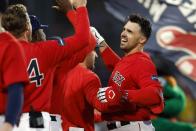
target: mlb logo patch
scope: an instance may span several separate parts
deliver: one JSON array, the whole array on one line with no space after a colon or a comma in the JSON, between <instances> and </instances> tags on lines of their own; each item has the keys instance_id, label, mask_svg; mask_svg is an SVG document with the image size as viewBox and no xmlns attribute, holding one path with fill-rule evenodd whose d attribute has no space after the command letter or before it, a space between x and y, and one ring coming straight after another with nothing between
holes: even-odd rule
<instances>
[{"instance_id":1,"label":"mlb logo patch","mask_svg":"<svg viewBox=\"0 0 196 131\"><path fill-rule=\"evenodd\" d=\"M151 78L153 80L158 81L158 76L156 75L152 75Z\"/></svg>"}]
</instances>

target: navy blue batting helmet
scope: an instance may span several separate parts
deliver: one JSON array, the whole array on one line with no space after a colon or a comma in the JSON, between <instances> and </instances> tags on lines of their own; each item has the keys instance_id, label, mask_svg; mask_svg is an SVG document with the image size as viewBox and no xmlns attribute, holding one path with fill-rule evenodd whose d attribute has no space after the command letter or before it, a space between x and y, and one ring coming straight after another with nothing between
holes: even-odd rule
<instances>
[{"instance_id":1,"label":"navy blue batting helmet","mask_svg":"<svg viewBox=\"0 0 196 131\"><path fill-rule=\"evenodd\" d=\"M32 27L32 32L33 34L36 30L41 29L43 29L48 27L48 25L42 25L39 20L35 15L29 15Z\"/></svg>"}]
</instances>

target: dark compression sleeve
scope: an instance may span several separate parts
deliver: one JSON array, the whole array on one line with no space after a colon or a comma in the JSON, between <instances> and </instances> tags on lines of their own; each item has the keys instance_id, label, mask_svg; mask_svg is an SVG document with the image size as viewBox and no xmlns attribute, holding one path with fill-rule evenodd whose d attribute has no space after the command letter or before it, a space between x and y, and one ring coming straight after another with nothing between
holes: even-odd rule
<instances>
[{"instance_id":1,"label":"dark compression sleeve","mask_svg":"<svg viewBox=\"0 0 196 131\"><path fill-rule=\"evenodd\" d=\"M13 125L17 124L16 123L19 118L19 116L21 112L24 98L23 93L23 84L21 83L16 83L18 84L13 84L8 87L8 93L7 104L5 116L5 122L7 122Z\"/></svg>"}]
</instances>

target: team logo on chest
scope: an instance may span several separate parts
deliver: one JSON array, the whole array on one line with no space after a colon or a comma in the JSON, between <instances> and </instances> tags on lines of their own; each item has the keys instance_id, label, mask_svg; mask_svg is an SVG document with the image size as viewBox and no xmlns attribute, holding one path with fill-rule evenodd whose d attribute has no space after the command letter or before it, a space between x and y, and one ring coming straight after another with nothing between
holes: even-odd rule
<instances>
[{"instance_id":1,"label":"team logo on chest","mask_svg":"<svg viewBox=\"0 0 196 131\"><path fill-rule=\"evenodd\" d=\"M118 86L121 86L123 81L126 79L119 73L121 72L116 71L112 79Z\"/></svg>"}]
</instances>

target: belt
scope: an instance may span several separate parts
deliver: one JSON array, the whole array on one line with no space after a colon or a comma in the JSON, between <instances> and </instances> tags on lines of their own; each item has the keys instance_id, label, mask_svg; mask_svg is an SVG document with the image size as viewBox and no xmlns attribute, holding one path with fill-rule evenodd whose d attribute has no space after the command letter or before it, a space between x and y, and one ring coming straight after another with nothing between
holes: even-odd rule
<instances>
[{"instance_id":1,"label":"belt","mask_svg":"<svg viewBox=\"0 0 196 131\"><path fill-rule=\"evenodd\" d=\"M29 113L30 119L29 118L30 122L30 127L35 128L43 128L44 126L44 117L47 118L48 117L49 122L50 120L56 122L60 119L60 116L50 115L48 112L46 116L44 113L45 112L37 112L33 111L35 112L31 112Z\"/></svg>"},{"instance_id":2,"label":"belt","mask_svg":"<svg viewBox=\"0 0 196 131\"><path fill-rule=\"evenodd\" d=\"M130 124L130 122L128 121L121 121L117 124L116 122L107 123L107 128L110 130L112 130L120 127L123 126Z\"/></svg>"},{"instance_id":3,"label":"belt","mask_svg":"<svg viewBox=\"0 0 196 131\"><path fill-rule=\"evenodd\" d=\"M132 125L142 124L147 125L151 125L152 124L150 120L147 120L143 121L130 121L132 122L128 121L118 121L108 122L107 124L108 130L111 130L122 127L123 126L131 124Z\"/></svg>"},{"instance_id":4,"label":"belt","mask_svg":"<svg viewBox=\"0 0 196 131\"><path fill-rule=\"evenodd\" d=\"M58 114L50 114L51 121L55 122L62 123L61 116Z\"/></svg>"},{"instance_id":5,"label":"belt","mask_svg":"<svg viewBox=\"0 0 196 131\"><path fill-rule=\"evenodd\" d=\"M44 115L43 112L35 112L32 114L31 115L33 118L38 118L38 117L44 118L44 116L46 117L46 116L51 119L51 121L57 121L58 118L57 118L57 116L54 115L49 115L48 113L47 115ZM40 114L39 116L38 114ZM48 117L48 115L50 116ZM59 117L59 116L58 117Z\"/></svg>"},{"instance_id":6,"label":"belt","mask_svg":"<svg viewBox=\"0 0 196 131\"><path fill-rule=\"evenodd\" d=\"M51 119L51 121L57 121L57 120L56 116L54 116L50 115Z\"/></svg>"}]
</instances>

